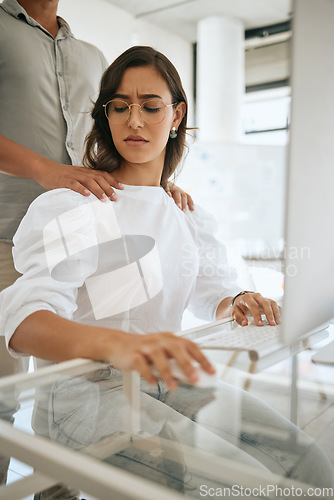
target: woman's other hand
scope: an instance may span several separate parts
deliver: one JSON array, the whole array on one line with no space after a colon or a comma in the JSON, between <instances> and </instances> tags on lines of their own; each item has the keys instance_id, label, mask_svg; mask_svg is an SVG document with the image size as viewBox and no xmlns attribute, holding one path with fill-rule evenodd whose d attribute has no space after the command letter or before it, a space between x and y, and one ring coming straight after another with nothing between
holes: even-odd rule
<instances>
[{"instance_id":1,"label":"woman's other hand","mask_svg":"<svg viewBox=\"0 0 334 500\"><path fill-rule=\"evenodd\" d=\"M232 309L232 315L241 326L248 326L249 316L253 316L256 325L263 326L263 322L261 316L263 314L265 315L270 325L274 326L280 323L280 312L278 304L274 300L264 297L259 293L251 292L247 292L236 297L233 302Z\"/></svg>"}]
</instances>

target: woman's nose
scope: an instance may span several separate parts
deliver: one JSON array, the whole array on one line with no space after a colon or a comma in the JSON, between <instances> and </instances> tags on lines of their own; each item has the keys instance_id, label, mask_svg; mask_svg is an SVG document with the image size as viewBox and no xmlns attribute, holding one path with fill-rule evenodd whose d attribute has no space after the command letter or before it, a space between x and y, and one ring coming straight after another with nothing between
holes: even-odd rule
<instances>
[{"instance_id":1,"label":"woman's nose","mask_svg":"<svg viewBox=\"0 0 334 500\"><path fill-rule=\"evenodd\" d=\"M129 115L128 124L130 127L135 128L142 127L144 124L141 114L141 106L138 104L132 104L130 107L129 111Z\"/></svg>"}]
</instances>

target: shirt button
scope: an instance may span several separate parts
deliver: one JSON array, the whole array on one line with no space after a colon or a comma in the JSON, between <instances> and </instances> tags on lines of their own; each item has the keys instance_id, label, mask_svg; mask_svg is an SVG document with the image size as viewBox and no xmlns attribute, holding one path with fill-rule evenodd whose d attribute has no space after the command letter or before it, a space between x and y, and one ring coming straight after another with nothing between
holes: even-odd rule
<instances>
[{"instance_id":1,"label":"shirt button","mask_svg":"<svg viewBox=\"0 0 334 500\"><path fill-rule=\"evenodd\" d=\"M60 72L57 74L61 77L63 77L63 73L61 72Z\"/></svg>"},{"instance_id":2,"label":"shirt button","mask_svg":"<svg viewBox=\"0 0 334 500\"><path fill-rule=\"evenodd\" d=\"M64 105L63 108L64 111L68 111L66 110L68 109L66 105Z\"/></svg>"}]
</instances>

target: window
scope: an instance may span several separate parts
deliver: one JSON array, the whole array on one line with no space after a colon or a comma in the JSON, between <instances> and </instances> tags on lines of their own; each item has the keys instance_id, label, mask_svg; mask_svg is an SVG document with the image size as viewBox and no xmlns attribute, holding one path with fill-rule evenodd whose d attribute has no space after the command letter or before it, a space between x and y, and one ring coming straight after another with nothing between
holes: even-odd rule
<instances>
[{"instance_id":1,"label":"window","mask_svg":"<svg viewBox=\"0 0 334 500\"><path fill-rule=\"evenodd\" d=\"M287 133L290 116L290 89L286 87L280 89L246 94L243 109L243 123L244 137L243 142L249 144L261 144L284 145L287 143Z\"/></svg>"}]
</instances>

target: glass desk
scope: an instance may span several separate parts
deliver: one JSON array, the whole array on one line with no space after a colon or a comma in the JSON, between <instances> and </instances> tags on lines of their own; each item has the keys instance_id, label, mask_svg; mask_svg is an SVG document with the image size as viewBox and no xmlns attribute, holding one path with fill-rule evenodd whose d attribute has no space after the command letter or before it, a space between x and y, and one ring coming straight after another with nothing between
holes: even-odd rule
<instances>
[{"instance_id":1,"label":"glass desk","mask_svg":"<svg viewBox=\"0 0 334 500\"><path fill-rule=\"evenodd\" d=\"M145 500L234 496L253 498L289 498L293 496L310 496L311 490L319 498L333 498L332 486L333 470L320 450L311 439L268 407L245 392L226 384L211 388L199 388L183 385L169 394L161 382L157 387L144 386L136 373L121 373L103 363L80 359L44 367L28 375L17 375L0 380L0 451L2 455L13 457L33 467L35 473L12 484L0 486L0 498L8 500L22 498L60 482L100 499L126 499ZM18 418L23 411L31 417L28 422ZM16 421L14 427L10 421L13 414Z\"/></svg>"}]
</instances>

